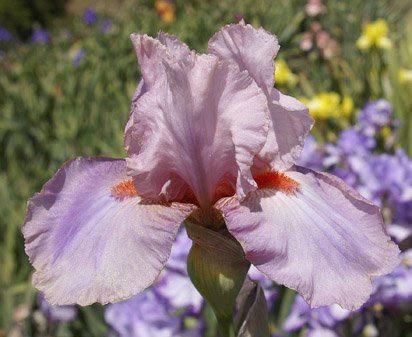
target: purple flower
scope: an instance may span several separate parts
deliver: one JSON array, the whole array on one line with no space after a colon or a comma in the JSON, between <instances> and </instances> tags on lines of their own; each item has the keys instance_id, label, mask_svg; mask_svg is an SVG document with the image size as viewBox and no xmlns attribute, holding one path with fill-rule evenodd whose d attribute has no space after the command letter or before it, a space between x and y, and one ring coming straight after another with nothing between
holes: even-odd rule
<instances>
[{"instance_id":1,"label":"purple flower","mask_svg":"<svg viewBox=\"0 0 412 337\"><path fill-rule=\"evenodd\" d=\"M359 129L355 128L350 128L345 130L340 134L338 139L336 145L332 144L325 144L325 157L323 162L324 166L329 167L339 164L346 163L350 160L351 157L364 157L370 154L369 152L376 144L374 137L364 134Z\"/></svg>"},{"instance_id":2,"label":"purple flower","mask_svg":"<svg viewBox=\"0 0 412 337\"><path fill-rule=\"evenodd\" d=\"M339 335L333 330L324 328L316 327L317 328L310 329L306 335L306 337L339 337Z\"/></svg>"},{"instance_id":3,"label":"purple flower","mask_svg":"<svg viewBox=\"0 0 412 337\"><path fill-rule=\"evenodd\" d=\"M172 315L165 300L158 296L151 289L144 292L126 301L108 305L105 311L105 320L120 337L134 337L138 336L151 337L174 337L181 330L181 321L179 317Z\"/></svg>"},{"instance_id":4,"label":"purple flower","mask_svg":"<svg viewBox=\"0 0 412 337\"><path fill-rule=\"evenodd\" d=\"M53 304L77 303L85 305L95 302L108 303L132 297L154 283L165 266L181 223L195 212L199 215L200 226L222 225L242 246L244 253L240 254L273 281L295 289L314 307L336 303L348 309L357 308L365 302L372 290L371 277L391 272L398 262L398 248L385 233L379 210L339 179L331 175L294 166L313 121L304 105L294 98L284 95L273 87L274 58L279 48L277 40L271 33L242 23L224 26L209 42L208 54L194 53L175 37L160 32L157 39L138 34L131 35L143 78L133 98L130 116L125 132L125 145L128 155L127 159L80 158L67 162L29 203L23 231L26 242L26 251L36 270L32 280Z\"/></svg>"},{"instance_id":5,"label":"purple flower","mask_svg":"<svg viewBox=\"0 0 412 337\"><path fill-rule=\"evenodd\" d=\"M37 301L41 311L47 319L51 321L64 322L69 322L75 319L77 315L77 310L75 306L71 305L65 305L61 306L49 304L44 298L44 296L42 293L38 293L37 297Z\"/></svg>"},{"instance_id":6,"label":"purple flower","mask_svg":"<svg viewBox=\"0 0 412 337\"><path fill-rule=\"evenodd\" d=\"M313 170L323 170L324 168L323 161L324 163L324 152L313 136L310 135L306 138L303 150L298 160L298 165L304 166Z\"/></svg>"},{"instance_id":7,"label":"purple flower","mask_svg":"<svg viewBox=\"0 0 412 337\"><path fill-rule=\"evenodd\" d=\"M384 126L390 125L392 112L392 107L390 103L383 99L381 99L376 101L368 103L363 109L358 117L358 121L360 125L364 128L372 127L375 131Z\"/></svg>"},{"instance_id":8,"label":"purple flower","mask_svg":"<svg viewBox=\"0 0 412 337\"><path fill-rule=\"evenodd\" d=\"M354 128L349 129L345 130L341 133L337 142L337 145L346 155L360 153L364 153L368 151L374 147L376 143L374 138L372 136Z\"/></svg>"},{"instance_id":9,"label":"purple flower","mask_svg":"<svg viewBox=\"0 0 412 337\"><path fill-rule=\"evenodd\" d=\"M184 274L173 272L165 272L165 274L162 278L161 282L154 288L154 291L163 297L167 299L172 306L176 308L181 308L187 310L191 314L199 314L202 308L203 304L203 299L191 282L188 276Z\"/></svg>"},{"instance_id":10,"label":"purple flower","mask_svg":"<svg viewBox=\"0 0 412 337\"><path fill-rule=\"evenodd\" d=\"M112 21L109 19L105 19L101 24L101 32L104 34L108 33L108 32L112 26Z\"/></svg>"},{"instance_id":11,"label":"purple flower","mask_svg":"<svg viewBox=\"0 0 412 337\"><path fill-rule=\"evenodd\" d=\"M154 291L167 300L173 308L185 308L190 314L194 314L196 315L200 313L203 305L203 299L191 282L188 276L186 268L186 261L192 243L185 230L181 230L178 235L172 248L171 255L169 259L160 281L154 288Z\"/></svg>"},{"instance_id":12,"label":"purple flower","mask_svg":"<svg viewBox=\"0 0 412 337\"><path fill-rule=\"evenodd\" d=\"M15 40L12 34L4 28L2 27L0 27L0 43L3 42L7 43L11 42Z\"/></svg>"},{"instance_id":13,"label":"purple flower","mask_svg":"<svg viewBox=\"0 0 412 337\"><path fill-rule=\"evenodd\" d=\"M37 44L47 44L51 43L51 39L50 35L47 30L43 29L35 29L32 34L30 39L32 43Z\"/></svg>"},{"instance_id":14,"label":"purple flower","mask_svg":"<svg viewBox=\"0 0 412 337\"><path fill-rule=\"evenodd\" d=\"M83 20L87 25L91 25L95 23L97 19L97 15L95 11L93 9L89 8L88 8L84 11L83 16Z\"/></svg>"},{"instance_id":15,"label":"purple flower","mask_svg":"<svg viewBox=\"0 0 412 337\"><path fill-rule=\"evenodd\" d=\"M387 229L388 233L394 240L396 242L399 244L412 237L412 227L411 223L397 224L396 223L388 225ZM411 208L412 204L408 204L409 208Z\"/></svg>"},{"instance_id":16,"label":"purple flower","mask_svg":"<svg viewBox=\"0 0 412 337\"><path fill-rule=\"evenodd\" d=\"M375 279L374 282L375 291L369 303L381 303L388 306L398 307L405 306L410 309L412 309L411 300L412 302L412 248L401 254L402 262L392 273Z\"/></svg>"},{"instance_id":17,"label":"purple flower","mask_svg":"<svg viewBox=\"0 0 412 337\"><path fill-rule=\"evenodd\" d=\"M358 191L367 198L372 200L377 204L382 205L386 205L392 209L392 215L393 221L400 224L412 221L412 214L409 210L412 203L412 162L403 150L397 150L394 155L386 154L371 154L364 156L353 156L346 159L347 166L346 173L351 173L355 175L357 181L351 185L356 187Z\"/></svg>"},{"instance_id":18,"label":"purple flower","mask_svg":"<svg viewBox=\"0 0 412 337\"><path fill-rule=\"evenodd\" d=\"M339 136L336 144L325 144L324 149L324 156L323 165L327 168L334 174L356 189L361 195L379 205L381 200L369 189L365 187L364 179L368 179L372 182L374 178L373 172L370 171L374 168L368 163L371 156L371 151L376 144L375 138L365 134L356 126L342 132Z\"/></svg>"},{"instance_id":19,"label":"purple flower","mask_svg":"<svg viewBox=\"0 0 412 337\"><path fill-rule=\"evenodd\" d=\"M337 305L333 305L312 309L308 305L301 296L297 296L291 310L290 314L286 320L283 327L287 331L296 331L301 329L304 327L308 327L312 329L323 328L335 328L339 323L348 318L350 311L343 309Z\"/></svg>"}]
</instances>

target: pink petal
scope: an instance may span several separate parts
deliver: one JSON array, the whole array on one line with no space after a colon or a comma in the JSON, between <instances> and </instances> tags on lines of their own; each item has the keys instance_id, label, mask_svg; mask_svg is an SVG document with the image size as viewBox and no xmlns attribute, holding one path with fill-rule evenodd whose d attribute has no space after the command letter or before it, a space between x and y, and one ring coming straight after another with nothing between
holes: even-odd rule
<instances>
[{"instance_id":1,"label":"pink petal","mask_svg":"<svg viewBox=\"0 0 412 337\"><path fill-rule=\"evenodd\" d=\"M160 32L158 35L158 39L154 39L146 35L132 34L131 39L135 49L140 66L142 75L142 78L137 87L133 96L132 101L130 115L134 114L137 108L136 105L139 98L146 92L152 88L155 84L165 80L166 74L163 63L163 59L175 60L184 59L189 56L191 52L187 46L175 37L166 33ZM133 119L130 117L125 129L125 146L128 151L131 143L132 145L134 135L127 131L130 129Z\"/></svg>"},{"instance_id":2,"label":"pink petal","mask_svg":"<svg viewBox=\"0 0 412 337\"><path fill-rule=\"evenodd\" d=\"M87 305L95 302L106 303L126 299L150 286L164 266L170 254L171 247L180 224L190 212L192 207L169 205L158 205L141 199L136 193L133 183L128 182L125 161L102 158L79 158L65 164L45 185L42 191L30 199L23 229L26 251L36 271L33 277L33 284L45 294L48 301L53 304L76 304Z\"/></svg>"},{"instance_id":3,"label":"pink petal","mask_svg":"<svg viewBox=\"0 0 412 337\"><path fill-rule=\"evenodd\" d=\"M228 229L242 245L249 260L261 271L273 280L296 290L314 307L336 303L344 308L351 309L357 308L367 300L372 290L371 277L389 273L399 262L398 254L399 250L386 234L379 209L364 199L356 192L336 177L301 168L284 174L299 185L294 192L265 188L252 193L240 204L233 197L222 200L217 206L224 214ZM292 183L285 181L284 186ZM282 186L281 180L277 185Z\"/></svg>"},{"instance_id":4,"label":"pink petal","mask_svg":"<svg viewBox=\"0 0 412 337\"><path fill-rule=\"evenodd\" d=\"M242 23L228 25L224 27L210 39L208 50L209 52L218 56L223 59L230 59L235 61L239 66L241 70L247 70L259 86L268 94L273 86L274 72L274 59L279 49L279 45L276 37L262 28L256 29L249 25L245 25L243 21Z\"/></svg>"},{"instance_id":5,"label":"pink petal","mask_svg":"<svg viewBox=\"0 0 412 337\"><path fill-rule=\"evenodd\" d=\"M141 74L148 89L152 88L161 78L165 77L165 70L163 64L164 59L172 60L185 59L190 53L189 48L183 43L173 36L165 33L159 33L158 39L155 39L146 35L135 34L131 34L131 39L134 46L140 67Z\"/></svg>"},{"instance_id":6,"label":"pink petal","mask_svg":"<svg viewBox=\"0 0 412 337\"><path fill-rule=\"evenodd\" d=\"M163 32L159 32L158 35L157 39L164 45L168 48L168 53L171 53L175 59L182 60L183 60L189 56L191 52L188 46L182 42L176 37L167 33Z\"/></svg>"},{"instance_id":7,"label":"pink petal","mask_svg":"<svg viewBox=\"0 0 412 337\"><path fill-rule=\"evenodd\" d=\"M152 198L162 196L169 200L178 200L191 191L200 205L207 207L211 205L222 181L237 186L237 190L240 195L245 194L256 187L250 172L253 158L262 148L266 140L268 116L266 97L246 72L240 72L237 66L229 61L220 61L215 55L192 55L183 62L169 62L164 60L163 64L166 68L167 81L146 93L139 100L126 133L133 134L128 149L129 158L127 162L129 174L133 176L141 194Z\"/></svg>"},{"instance_id":8,"label":"pink petal","mask_svg":"<svg viewBox=\"0 0 412 337\"><path fill-rule=\"evenodd\" d=\"M255 160L255 168L257 172L276 169L282 171L288 169L295 164L303 148L304 142L307 135L312 127L314 122L310 115L305 105L293 97L285 95L274 88L270 94L269 103L269 107L271 119L270 121L267 142Z\"/></svg>"},{"instance_id":9,"label":"pink petal","mask_svg":"<svg viewBox=\"0 0 412 337\"><path fill-rule=\"evenodd\" d=\"M303 147L304 141L313 124L313 120L304 104L293 98L285 95L273 88L274 70L274 58L279 50L279 46L276 37L261 28L255 29L250 25L246 25L242 23L225 26L209 41L209 52L215 54L221 58L235 61L241 70L247 70L259 86L266 94L271 117L267 142L262 151L256 159L255 166L257 171L277 168L281 170L290 168L299 156Z\"/></svg>"}]
</instances>

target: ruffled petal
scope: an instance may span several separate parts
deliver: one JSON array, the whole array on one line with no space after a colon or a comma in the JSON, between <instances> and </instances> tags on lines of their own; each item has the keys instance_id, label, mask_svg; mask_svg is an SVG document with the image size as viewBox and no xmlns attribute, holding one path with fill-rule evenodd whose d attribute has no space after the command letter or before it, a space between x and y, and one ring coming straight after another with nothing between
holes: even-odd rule
<instances>
[{"instance_id":1,"label":"ruffled petal","mask_svg":"<svg viewBox=\"0 0 412 337\"><path fill-rule=\"evenodd\" d=\"M255 166L257 170L277 169L284 170L291 167L299 156L303 147L304 141L314 122L310 116L305 105L292 97L284 95L272 87L275 69L273 61L280 47L275 36L261 28L257 29L242 22L223 27L209 42L209 52L221 58L235 61L241 70L247 70L250 75L267 96L270 117L269 131L266 144L262 151L256 159Z\"/></svg>"},{"instance_id":2,"label":"ruffled petal","mask_svg":"<svg viewBox=\"0 0 412 337\"><path fill-rule=\"evenodd\" d=\"M223 59L227 59L234 60L239 66L240 70L247 70L251 76L265 93L269 93L273 86L274 72L274 59L279 49L279 45L276 37L262 28L257 29L248 24L241 23L228 25L224 27L210 39L208 47L208 52L214 54Z\"/></svg>"},{"instance_id":3,"label":"ruffled petal","mask_svg":"<svg viewBox=\"0 0 412 337\"><path fill-rule=\"evenodd\" d=\"M177 37L167 33L163 32L159 32L157 37L158 41L168 48L168 53L171 53L176 60L183 60L188 57L191 53L191 52L188 46L179 40Z\"/></svg>"},{"instance_id":4,"label":"ruffled petal","mask_svg":"<svg viewBox=\"0 0 412 337\"><path fill-rule=\"evenodd\" d=\"M144 94L147 90L143 79L142 78L136 89L132 98L131 107L128 122L126 123L124 135L124 144L126 151L135 152L139 150L133 147L133 144L138 144L136 136L133 131L133 123L134 119L133 116L137 108L138 101Z\"/></svg>"},{"instance_id":5,"label":"ruffled petal","mask_svg":"<svg viewBox=\"0 0 412 337\"><path fill-rule=\"evenodd\" d=\"M314 123L313 119L309 114L306 106L295 98L283 94L274 88L270 95L269 101L270 121L267 141L263 149L255 159L255 168L256 172L276 169L282 171L288 169L293 166L300 155L306 138Z\"/></svg>"},{"instance_id":6,"label":"ruffled petal","mask_svg":"<svg viewBox=\"0 0 412 337\"><path fill-rule=\"evenodd\" d=\"M125 161L102 158L79 158L65 164L45 185L42 191L30 199L23 229L26 252L36 270L33 277L33 283L40 290L44 292L48 301L53 304L76 304L87 305L95 302L106 303L126 299L150 286L166 263L179 226L194 207L183 205L159 205L142 199L137 195L133 183L127 175Z\"/></svg>"},{"instance_id":7,"label":"ruffled petal","mask_svg":"<svg viewBox=\"0 0 412 337\"><path fill-rule=\"evenodd\" d=\"M132 34L131 39L134 46L141 69L142 77L138 85L132 98L130 114L131 117L136 111L139 98L154 86L165 80L166 75L163 63L163 59L176 60L184 59L189 56L191 52L188 46L178 40L175 36L160 32L158 35L158 39L154 39L146 35ZM133 145L135 136L130 129L134 118L130 118L125 128L125 138L124 140L126 151L135 151L131 146Z\"/></svg>"},{"instance_id":8,"label":"ruffled petal","mask_svg":"<svg viewBox=\"0 0 412 337\"><path fill-rule=\"evenodd\" d=\"M167 81L148 92L140 98L128 132L132 133L134 142L130 144L127 162L129 174L133 176L142 195L153 197L163 196L168 200L179 200L190 190L202 207L211 205L219 186L223 180L237 186L238 195L244 195L256 187L250 172L254 157L262 148L266 140L268 117L266 97L246 72L241 72L234 62L220 60L214 55L194 55L181 62L162 62L166 69Z\"/></svg>"},{"instance_id":9,"label":"ruffled petal","mask_svg":"<svg viewBox=\"0 0 412 337\"><path fill-rule=\"evenodd\" d=\"M135 34L131 34L131 39L136 52L137 58L140 66L140 70L146 86L149 91L158 81L165 77L165 70L163 64L163 60L167 59L170 60L174 60L185 59L191 53L189 48L175 37L165 33L159 33L158 39L155 39L146 35Z\"/></svg>"},{"instance_id":10,"label":"ruffled petal","mask_svg":"<svg viewBox=\"0 0 412 337\"><path fill-rule=\"evenodd\" d=\"M364 199L356 192L336 177L300 168L295 171L285 172L283 186L295 182L295 191L264 188L252 193L240 204L233 198L224 199L216 206L222 210L229 230L244 248L247 259L271 279L296 290L314 307L336 303L344 308L356 309L366 301L372 290L371 277L389 273L399 262L398 254L399 250L386 234L379 209ZM282 186L280 179L276 185Z\"/></svg>"}]
</instances>

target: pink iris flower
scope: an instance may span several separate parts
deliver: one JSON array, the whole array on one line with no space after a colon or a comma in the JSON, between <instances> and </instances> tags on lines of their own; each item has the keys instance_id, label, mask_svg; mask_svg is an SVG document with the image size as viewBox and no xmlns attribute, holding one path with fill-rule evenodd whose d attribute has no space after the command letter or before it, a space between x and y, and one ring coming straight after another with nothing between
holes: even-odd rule
<instances>
[{"instance_id":1,"label":"pink iris flower","mask_svg":"<svg viewBox=\"0 0 412 337\"><path fill-rule=\"evenodd\" d=\"M78 158L66 163L29 202L23 231L28 255L35 269L32 282L52 304L90 304L94 302L107 303L126 299L142 291L155 281L167 261L180 225L196 208L207 215L217 211L223 216L228 230L243 247L245 257L271 280L296 290L314 307L336 303L344 308L355 309L365 302L372 291L371 278L388 273L398 264L398 248L386 234L379 209L334 176L295 166L306 136L313 124L306 107L296 99L282 94L273 87L274 59L279 48L277 38L262 29L256 29L242 22L224 27L209 40L208 54L196 54L175 37L160 32L156 39L135 33L131 36L140 66L142 79L133 98L130 117L125 130L125 145L128 155L127 159L91 158Z\"/></svg>"}]
</instances>

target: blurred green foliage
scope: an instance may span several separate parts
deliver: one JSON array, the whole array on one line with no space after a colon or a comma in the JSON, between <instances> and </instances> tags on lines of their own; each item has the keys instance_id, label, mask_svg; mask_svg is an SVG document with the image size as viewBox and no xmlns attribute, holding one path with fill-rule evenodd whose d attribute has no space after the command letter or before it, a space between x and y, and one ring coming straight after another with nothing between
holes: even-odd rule
<instances>
[{"instance_id":1,"label":"blurred green foliage","mask_svg":"<svg viewBox=\"0 0 412 337\"><path fill-rule=\"evenodd\" d=\"M60 16L65 13L65 8L67 0L2 0L0 3L0 25L17 36L23 38L27 38L36 24L45 27L50 26L56 16Z\"/></svg>"},{"instance_id":2,"label":"blurred green foliage","mask_svg":"<svg viewBox=\"0 0 412 337\"><path fill-rule=\"evenodd\" d=\"M402 123L402 127L400 131L400 143L411 156L412 154L412 79L403 82L399 72L403 71L412 71L412 11L409 11L406 15L403 28L397 32L397 41L395 46L389 55L388 64L389 79L384 82L385 94L387 98L391 101Z\"/></svg>"},{"instance_id":3,"label":"blurred green foliage","mask_svg":"<svg viewBox=\"0 0 412 337\"><path fill-rule=\"evenodd\" d=\"M242 18L256 26L261 26L279 36L281 48L279 57L285 59L299 80L295 87L280 88L292 95L310 97L322 91L332 91L352 97L357 108L372 98L386 97L393 102L406 127L402 131L402 144L411 152L412 104L412 84L400 84L398 74L400 67L412 68L412 27L408 28L405 9L409 1L368 0L326 1L327 13L315 18L305 14L305 0L281 0L277 1L247 0L206 1L194 0L176 2L176 21L170 24L163 22L155 11L153 1L125 1L114 16L110 16L113 25L106 32L102 32L102 25L108 16L101 13L97 22L90 26L85 24L80 16L73 16L63 22L71 24L61 27L57 25L52 32L53 44L12 45L0 59L0 197L0 334L17 329L20 333L34 335L34 320L18 321L15 311L22 306L33 309L35 292L30 285L31 268L25 255L20 227L23 222L27 199L40 189L64 161L77 156L104 156L121 157L125 155L123 148L123 129L127 119L131 97L138 82L139 74L133 49L128 37L131 32L142 32L153 35L162 30L175 34L193 49L205 51L208 39L222 26ZM390 52L378 50L360 51L354 46L361 33L363 22L385 17L389 24L394 46ZM80 318L71 329L63 327L48 333L58 336L103 336L106 330L101 318L101 307L81 309ZM325 57L316 46L307 51L302 51L300 44L304 35L315 21L338 42L338 49L333 57ZM23 1L2 0L0 7L0 21L7 23L24 32L31 27L25 25L34 18ZM49 4L61 5L64 1L26 1L40 11L36 19L41 23L55 13L56 8ZM332 130L344 126L351 121L326 121ZM6 15L10 6L15 10L15 14Z\"/></svg>"}]
</instances>

